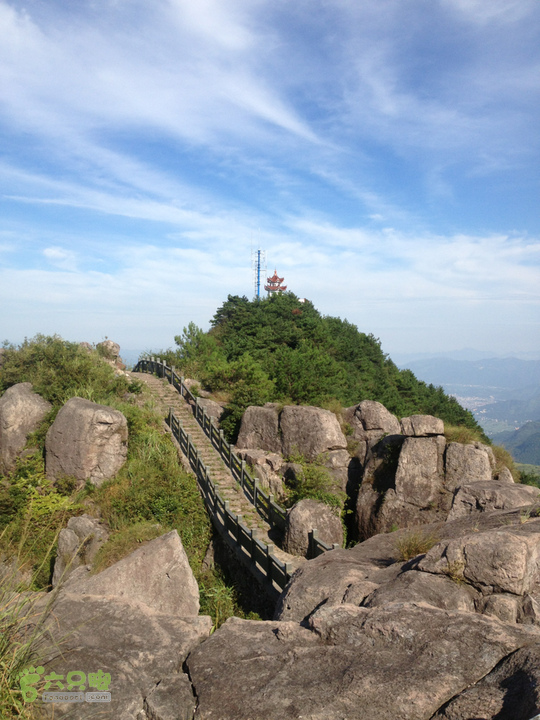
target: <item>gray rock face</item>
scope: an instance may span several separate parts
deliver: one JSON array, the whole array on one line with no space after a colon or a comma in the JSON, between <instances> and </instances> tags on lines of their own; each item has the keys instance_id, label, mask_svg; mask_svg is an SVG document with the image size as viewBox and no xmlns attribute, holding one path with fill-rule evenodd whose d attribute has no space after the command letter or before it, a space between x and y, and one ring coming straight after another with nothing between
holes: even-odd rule
<instances>
[{"instance_id":1,"label":"gray rock face","mask_svg":"<svg viewBox=\"0 0 540 720\"><path fill-rule=\"evenodd\" d=\"M452 442L448 444L446 452L446 484L449 489L453 489L469 483L481 481L486 482L492 480L492 468L488 449L480 443L473 445L466 445Z\"/></svg>"},{"instance_id":2,"label":"gray rock face","mask_svg":"<svg viewBox=\"0 0 540 720\"><path fill-rule=\"evenodd\" d=\"M239 449L258 449L273 453L281 453L281 439L279 433L279 419L277 411L273 408L267 407L258 407L252 406L247 408L243 415L239 434L236 446Z\"/></svg>"},{"instance_id":3,"label":"gray rock face","mask_svg":"<svg viewBox=\"0 0 540 720\"><path fill-rule=\"evenodd\" d=\"M108 531L98 520L87 515L76 517L71 517L66 526L59 534L57 554L52 581L53 588L62 580L64 582L80 565L91 565L100 547L106 542L109 537Z\"/></svg>"},{"instance_id":4,"label":"gray rock face","mask_svg":"<svg viewBox=\"0 0 540 720\"><path fill-rule=\"evenodd\" d=\"M540 495L540 489L535 487L512 483L502 482L498 480L485 482L480 481L461 486L454 496L452 507L448 516L448 521L463 517L474 512L482 512L515 508L533 504Z\"/></svg>"},{"instance_id":5,"label":"gray rock face","mask_svg":"<svg viewBox=\"0 0 540 720\"><path fill-rule=\"evenodd\" d=\"M530 647L524 647L508 657L481 681L462 692L433 717L433 720L493 720L536 720L540 711L540 646L536 644Z\"/></svg>"},{"instance_id":6,"label":"gray rock face","mask_svg":"<svg viewBox=\"0 0 540 720\"><path fill-rule=\"evenodd\" d=\"M343 545L343 528L338 514L325 504L309 499L305 499L296 503L287 513L287 520L283 548L288 553L301 556L307 556L309 548L309 533L313 528L317 529L319 539L330 545L334 543Z\"/></svg>"},{"instance_id":7,"label":"gray rock face","mask_svg":"<svg viewBox=\"0 0 540 720\"><path fill-rule=\"evenodd\" d=\"M346 601L359 604L381 585L394 579L399 575L402 565L397 563L388 567L380 567L358 558L354 550L333 550L305 563L295 574L278 600L274 616L275 620L300 622L308 618L319 605L339 605Z\"/></svg>"},{"instance_id":8,"label":"gray rock face","mask_svg":"<svg viewBox=\"0 0 540 720\"><path fill-rule=\"evenodd\" d=\"M195 711L196 703L189 677L184 674L176 674L164 678L145 699L144 708L146 715L145 720L185 720L192 717Z\"/></svg>"},{"instance_id":9,"label":"gray rock face","mask_svg":"<svg viewBox=\"0 0 540 720\"><path fill-rule=\"evenodd\" d=\"M382 606L397 602L412 602L425 603L448 611L475 612L475 592L465 585L458 585L447 577L434 575L411 570L401 574L394 580L384 584L378 588L362 602L362 606L369 607Z\"/></svg>"},{"instance_id":10,"label":"gray rock face","mask_svg":"<svg viewBox=\"0 0 540 720\"><path fill-rule=\"evenodd\" d=\"M76 397L68 400L58 414L46 437L46 474L53 479L63 476L72 476L81 481L88 480L98 486L105 480L114 476L125 462L127 455L128 430L125 416L117 410Z\"/></svg>"},{"instance_id":11,"label":"gray rock face","mask_svg":"<svg viewBox=\"0 0 540 720\"><path fill-rule=\"evenodd\" d=\"M98 574L69 585L70 594L112 596L124 599L134 599L157 611L170 615L185 617L198 615L199 609L199 590L178 533L174 530L145 544L125 558Z\"/></svg>"},{"instance_id":12,"label":"gray rock face","mask_svg":"<svg viewBox=\"0 0 540 720\"><path fill-rule=\"evenodd\" d=\"M68 672L75 670L84 672L86 676L99 670L110 675L111 703L107 703L102 717L112 720L134 720L143 709L144 699L150 697L154 699L153 707L159 703L159 696L152 695L152 691L159 682L182 672L182 665L190 651L210 634L212 623L210 617L196 616L184 618L159 612L133 599L62 593L55 604L47 627L51 637L51 649L43 663L46 675L53 671L66 678ZM75 715L67 715L74 705L54 704L55 717L75 717L79 720L96 717L95 703L77 703ZM87 681L86 690L91 690Z\"/></svg>"},{"instance_id":13,"label":"gray rock face","mask_svg":"<svg viewBox=\"0 0 540 720\"><path fill-rule=\"evenodd\" d=\"M401 500L415 505L420 508L434 507L438 504L444 478L443 457L445 446L444 437L440 436L435 438L421 437L408 437L403 444L399 457L395 478L395 488L397 497Z\"/></svg>"},{"instance_id":14,"label":"gray rock face","mask_svg":"<svg viewBox=\"0 0 540 720\"><path fill-rule=\"evenodd\" d=\"M28 434L35 431L45 416L52 408L51 404L32 391L32 383L20 383L8 388L0 399L0 472L9 472L14 468L17 457L25 446Z\"/></svg>"},{"instance_id":15,"label":"gray rock face","mask_svg":"<svg viewBox=\"0 0 540 720\"><path fill-rule=\"evenodd\" d=\"M402 434L412 437L423 437L435 435L444 435L444 424L442 420L430 415L415 415L401 419L401 430Z\"/></svg>"},{"instance_id":16,"label":"gray rock face","mask_svg":"<svg viewBox=\"0 0 540 720\"><path fill-rule=\"evenodd\" d=\"M213 417L219 420L224 412L224 408L216 402L210 399L204 398L200 398L198 403L206 412L210 417Z\"/></svg>"},{"instance_id":17,"label":"gray rock face","mask_svg":"<svg viewBox=\"0 0 540 720\"><path fill-rule=\"evenodd\" d=\"M342 432L336 416L330 411L315 407L303 406L285 406L280 417L280 426L282 434L282 451L284 456L288 457L295 453L299 453L309 460L314 460L323 453L335 450L346 450L347 446L346 439Z\"/></svg>"},{"instance_id":18,"label":"gray rock face","mask_svg":"<svg viewBox=\"0 0 540 720\"><path fill-rule=\"evenodd\" d=\"M437 543L418 564L419 569L428 572L448 575L452 577L461 578L473 585L485 594L494 592L521 595L527 594L538 579L540 554L540 520L535 520L523 525L484 532Z\"/></svg>"},{"instance_id":19,"label":"gray rock face","mask_svg":"<svg viewBox=\"0 0 540 720\"><path fill-rule=\"evenodd\" d=\"M355 454L359 461L364 465L369 448L376 443L385 435L393 435L400 434L401 430L399 421L382 404L375 401L363 401L357 405L347 408L343 413L344 420L351 426L353 439L357 446Z\"/></svg>"},{"instance_id":20,"label":"gray rock face","mask_svg":"<svg viewBox=\"0 0 540 720\"><path fill-rule=\"evenodd\" d=\"M497 476L498 481L503 483L512 484L515 482L512 475L510 471L507 467L503 467L499 472Z\"/></svg>"},{"instance_id":21,"label":"gray rock face","mask_svg":"<svg viewBox=\"0 0 540 720\"><path fill-rule=\"evenodd\" d=\"M533 627L502 625L499 621L472 613L452 612L413 603L398 603L369 609L348 604L320 608L310 617L307 629L295 623L259 622L230 619L204 643L196 648L187 660L190 676L197 691L200 717L231 718L238 720L284 720L303 717L331 720L387 720L391 719L428 720L445 703L485 676L506 656L540 637L540 632Z\"/></svg>"},{"instance_id":22,"label":"gray rock face","mask_svg":"<svg viewBox=\"0 0 540 720\"><path fill-rule=\"evenodd\" d=\"M99 343L98 343L96 347L101 349L104 355L109 359L114 360L119 357L120 351L120 345L109 339Z\"/></svg>"}]
</instances>

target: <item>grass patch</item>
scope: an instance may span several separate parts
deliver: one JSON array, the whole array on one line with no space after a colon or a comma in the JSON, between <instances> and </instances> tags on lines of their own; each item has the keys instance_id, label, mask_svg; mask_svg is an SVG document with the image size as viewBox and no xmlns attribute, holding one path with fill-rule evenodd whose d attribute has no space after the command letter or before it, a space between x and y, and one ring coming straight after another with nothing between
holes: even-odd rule
<instances>
[{"instance_id":1,"label":"grass patch","mask_svg":"<svg viewBox=\"0 0 540 720\"><path fill-rule=\"evenodd\" d=\"M454 442L465 444L472 444L476 442L483 442L485 441L480 430L478 430L463 426L456 426L445 424L444 429L444 433L447 443Z\"/></svg>"},{"instance_id":2,"label":"grass patch","mask_svg":"<svg viewBox=\"0 0 540 720\"><path fill-rule=\"evenodd\" d=\"M520 482L520 474L514 463L514 461L511 455L504 447L497 445L493 445L492 450L494 454L496 462L495 473L500 472L505 466L509 469L515 482Z\"/></svg>"},{"instance_id":3,"label":"grass patch","mask_svg":"<svg viewBox=\"0 0 540 720\"><path fill-rule=\"evenodd\" d=\"M164 530L162 526L158 524L146 521L136 523L112 534L108 540L98 551L94 560L92 570L92 574L96 574L106 569L125 557L146 542L150 541L164 534Z\"/></svg>"},{"instance_id":4,"label":"grass patch","mask_svg":"<svg viewBox=\"0 0 540 720\"><path fill-rule=\"evenodd\" d=\"M397 539L396 543L397 551L397 555L396 559L401 562L405 562L419 555L427 553L439 540L437 536L430 534L426 534L415 532L411 532Z\"/></svg>"}]
</instances>

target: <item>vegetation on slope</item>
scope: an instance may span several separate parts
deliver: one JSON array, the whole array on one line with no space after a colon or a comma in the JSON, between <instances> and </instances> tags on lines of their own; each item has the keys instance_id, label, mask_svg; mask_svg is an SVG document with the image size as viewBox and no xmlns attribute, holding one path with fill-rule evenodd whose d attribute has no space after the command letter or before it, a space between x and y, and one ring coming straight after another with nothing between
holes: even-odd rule
<instances>
[{"instance_id":1,"label":"vegetation on slope","mask_svg":"<svg viewBox=\"0 0 540 720\"><path fill-rule=\"evenodd\" d=\"M14 589L50 589L58 534L72 516L87 513L102 517L112 529L111 538L103 547L97 560L99 570L111 565L147 541L172 529L177 529L200 587L201 597L201 613L211 615L217 625L233 614L245 616L235 592L219 570L211 571L203 568L203 560L212 536L212 528L194 478L183 471L178 462L176 449L170 437L163 433L160 414L156 412L152 398L144 393L142 384L118 374L95 353L90 353L58 337L37 336L18 347L7 346L0 372L0 397L8 387L20 382L32 382L35 390L53 404L53 409L26 444L33 450L17 461L15 469L6 476L0 476L0 561L13 563ZM97 488L89 484L80 488L72 477L52 485L45 475L44 450L46 432L63 403L73 396L84 397L120 410L127 417L129 432L128 459L117 476ZM20 696L16 676L19 666L28 659L27 648L18 649L6 640L6 648L0 644L0 717L25 717L19 710ZM0 596L0 630L4 615ZM9 607L6 622L10 622Z\"/></svg>"},{"instance_id":2,"label":"vegetation on slope","mask_svg":"<svg viewBox=\"0 0 540 720\"><path fill-rule=\"evenodd\" d=\"M346 320L321 315L309 301L301 303L293 293L285 293L251 301L245 297L230 296L213 317L211 330L206 333L192 323L175 339L177 350L158 353L169 362L183 370L184 374L199 379L206 388L228 400L227 411L222 423L230 439L235 439L243 411L250 405L261 405L269 401L285 404L332 405L350 406L366 399L379 401L400 418L414 413L435 415L451 425L465 426L478 431L485 442L485 436L471 413L463 408L441 388L419 381L410 370L400 370L382 350L376 337L358 331L357 327Z\"/></svg>"}]
</instances>

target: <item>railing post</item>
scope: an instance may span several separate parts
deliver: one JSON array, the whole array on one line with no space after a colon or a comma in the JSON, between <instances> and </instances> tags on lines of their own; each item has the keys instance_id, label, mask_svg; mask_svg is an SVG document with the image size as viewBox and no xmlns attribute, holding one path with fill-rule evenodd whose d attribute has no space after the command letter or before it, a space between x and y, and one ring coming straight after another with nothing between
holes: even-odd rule
<instances>
[{"instance_id":1,"label":"railing post","mask_svg":"<svg viewBox=\"0 0 540 720\"><path fill-rule=\"evenodd\" d=\"M240 482L242 490L244 490L245 474L245 470L246 464L245 460L241 460L241 465Z\"/></svg>"},{"instance_id":2,"label":"railing post","mask_svg":"<svg viewBox=\"0 0 540 720\"><path fill-rule=\"evenodd\" d=\"M339 548L341 547L339 543L334 543L332 544L332 548L333 550L337 549L341 549Z\"/></svg>"},{"instance_id":3,"label":"railing post","mask_svg":"<svg viewBox=\"0 0 540 720\"><path fill-rule=\"evenodd\" d=\"M258 528L252 528L251 531L251 558L255 563L256 553L256 542L258 534Z\"/></svg>"},{"instance_id":4,"label":"railing post","mask_svg":"<svg viewBox=\"0 0 540 720\"><path fill-rule=\"evenodd\" d=\"M274 553L274 549L275 547L273 543L268 543L266 550L267 559L266 564L267 564L266 571L267 576L272 584L272 556Z\"/></svg>"},{"instance_id":5,"label":"railing post","mask_svg":"<svg viewBox=\"0 0 540 720\"><path fill-rule=\"evenodd\" d=\"M184 382L185 378L182 374L182 376L180 376L180 392L181 396L184 396Z\"/></svg>"},{"instance_id":6,"label":"railing post","mask_svg":"<svg viewBox=\"0 0 540 720\"><path fill-rule=\"evenodd\" d=\"M232 470L232 463L233 447L235 447L231 444L229 444L229 466Z\"/></svg>"},{"instance_id":7,"label":"railing post","mask_svg":"<svg viewBox=\"0 0 540 720\"><path fill-rule=\"evenodd\" d=\"M173 408L171 405L169 408L169 426L171 429L172 432L172 424L173 412ZM174 433L173 434L174 436Z\"/></svg>"},{"instance_id":8,"label":"railing post","mask_svg":"<svg viewBox=\"0 0 540 720\"><path fill-rule=\"evenodd\" d=\"M318 538L318 530L315 528L313 528L310 533L310 544L309 553L312 559L316 557L315 553L315 549L316 541Z\"/></svg>"},{"instance_id":9,"label":"railing post","mask_svg":"<svg viewBox=\"0 0 540 720\"><path fill-rule=\"evenodd\" d=\"M220 455L222 455L223 445L224 436L224 432L221 428L219 431L219 451Z\"/></svg>"},{"instance_id":10,"label":"railing post","mask_svg":"<svg viewBox=\"0 0 540 720\"><path fill-rule=\"evenodd\" d=\"M292 575L293 571L293 566L291 562L286 562L285 564L285 568L286 578L290 577Z\"/></svg>"},{"instance_id":11,"label":"railing post","mask_svg":"<svg viewBox=\"0 0 540 720\"><path fill-rule=\"evenodd\" d=\"M243 518L242 514L240 514L236 516L237 525L236 530L237 530L236 535L236 540L238 545L241 545L241 523L243 519Z\"/></svg>"},{"instance_id":12,"label":"railing post","mask_svg":"<svg viewBox=\"0 0 540 720\"><path fill-rule=\"evenodd\" d=\"M214 488L215 492L213 502L213 512L215 516L217 513L218 499L219 485L218 483L214 483Z\"/></svg>"},{"instance_id":13,"label":"railing post","mask_svg":"<svg viewBox=\"0 0 540 720\"><path fill-rule=\"evenodd\" d=\"M269 493L268 512L268 520L271 525L273 524L273 515L274 511L273 508L274 498L274 494Z\"/></svg>"},{"instance_id":14,"label":"railing post","mask_svg":"<svg viewBox=\"0 0 540 720\"><path fill-rule=\"evenodd\" d=\"M259 482L258 478L254 478L253 499L253 504L255 508L256 510L257 508L258 493L259 487Z\"/></svg>"},{"instance_id":15,"label":"railing post","mask_svg":"<svg viewBox=\"0 0 540 720\"><path fill-rule=\"evenodd\" d=\"M175 369L175 365L171 366L171 385L175 386L174 385L174 381Z\"/></svg>"}]
</instances>

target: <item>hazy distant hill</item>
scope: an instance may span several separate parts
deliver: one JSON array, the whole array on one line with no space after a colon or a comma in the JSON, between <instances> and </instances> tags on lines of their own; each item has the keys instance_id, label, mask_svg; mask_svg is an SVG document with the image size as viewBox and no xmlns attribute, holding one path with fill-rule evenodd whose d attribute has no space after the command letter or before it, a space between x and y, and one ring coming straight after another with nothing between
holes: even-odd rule
<instances>
[{"instance_id":1,"label":"hazy distant hill","mask_svg":"<svg viewBox=\"0 0 540 720\"><path fill-rule=\"evenodd\" d=\"M409 362L405 365L421 380L438 385L442 385L447 391L456 392L455 388L470 389L476 388L489 389L496 399L510 399L507 397L499 397L501 391L506 395L508 390L540 385L540 360L524 360L516 358L495 358L472 361L458 360L442 357Z\"/></svg>"},{"instance_id":2,"label":"hazy distant hill","mask_svg":"<svg viewBox=\"0 0 540 720\"><path fill-rule=\"evenodd\" d=\"M485 417L490 418L513 420L518 424L522 424L531 421L540 421L540 386L535 386L536 394L529 398L528 400L516 399L502 401L487 405L483 409L482 413Z\"/></svg>"},{"instance_id":3,"label":"hazy distant hill","mask_svg":"<svg viewBox=\"0 0 540 720\"><path fill-rule=\"evenodd\" d=\"M536 465L540 465L540 422L527 422L515 432L507 432L499 433L493 436L494 443L503 445L509 451L518 462Z\"/></svg>"}]
</instances>

